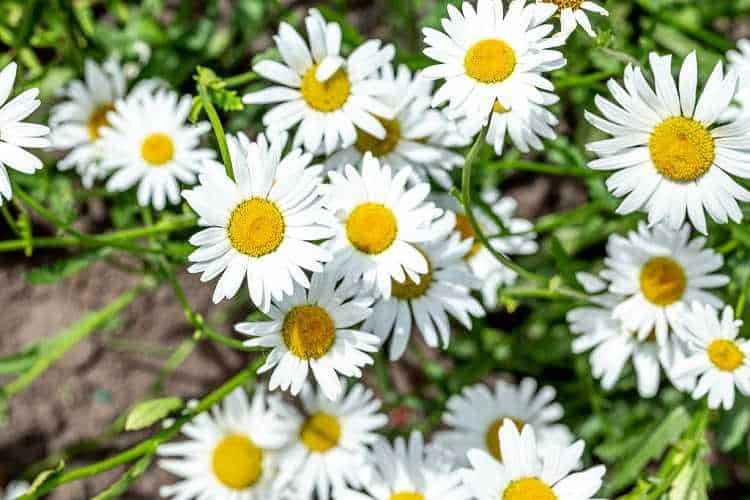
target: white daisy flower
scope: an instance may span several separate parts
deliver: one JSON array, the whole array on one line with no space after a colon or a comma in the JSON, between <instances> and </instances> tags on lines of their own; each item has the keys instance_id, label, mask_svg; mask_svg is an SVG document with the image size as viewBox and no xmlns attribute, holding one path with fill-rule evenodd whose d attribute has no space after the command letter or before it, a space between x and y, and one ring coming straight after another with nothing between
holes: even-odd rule
<instances>
[{"instance_id":1,"label":"white daisy flower","mask_svg":"<svg viewBox=\"0 0 750 500\"><path fill-rule=\"evenodd\" d=\"M275 405L282 418L294 421L296 438L282 453L282 466L278 480L283 484L289 484L297 493L294 499L310 499L315 493L318 500L330 500L333 489L333 498L352 498L341 494L361 485L360 477L371 445L379 438L377 431L386 425L387 417L379 412L381 404L371 390L360 384L353 385L347 394L340 394L333 402L306 383L301 393L302 413L288 405Z\"/></svg>"},{"instance_id":2,"label":"white daisy flower","mask_svg":"<svg viewBox=\"0 0 750 500\"><path fill-rule=\"evenodd\" d=\"M361 368L374 362L369 353L376 352L380 345L380 338L355 328L371 313L372 297L354 297L355 289L345 290L343 286L337 286L335 274L327 271L313 274L309 291L296 283L293 295L274 302L268 313L269 321L241 323L235 326L238 332L255 337L245 342L247 346L273 348L259 373L274 369L269 382L269 390L280 388L296 395L302 388L310 370L325 395L334 401L341 395L343 388L338 374L350 377L362 377Z\"/></svg>"},{"instance_id":3,"label":"white daisy flower","mask_svg":"<svg viewBox=\"0 0 750 500\"><path fill-rule=\"evenodd\" d=\"M451 169L464 164L464 158L450 149L453 144L452 136L444 134L451 125L446 115L442 111L430 109L433 85L431 81L421 78L419 74L412 75L411 71L404 65L399 66L396 74L391 64L386 64L381 69L381 80L389 84L389 92L378 97L396 114L392 120L379 119L386 131L386 135L382 140L357 128L357 138L354 144L332 155L325 163L328 169L341 171L346 164L360 164L365 153L370 152L384 164L390 165L396 171L410 165L415 176L413 182L423 182L431 178L444 188L449 189L453 184L450 174Z\"/></svg>"},{"instance_id":4,"label":"white daisy flower","mask_svg":"<svg viewBox=\"0 0 750 500\"><path fill-rule=\"evenodd\" d=\"M750 192L738 184L730 175L750 179L750 155L747 151L747 138L750 133L750 117L715 126L720 117L727 109L737 90L738 76L733 69L724 77L723 65L719 61L707 82L701 96L697 99L697 57L693 51L684 61L679 78L679 91L671 72L671 56L649 55L655 83L655 92L639 68L627 66L624 77L625 89L612 79L607 85L618 104L597 95L595 102L604 119L587 111L586 118L593 126L614 137L589 144L587 148L601 158L588 163L590 168L600 170L619 170L607 180L607 187L617 197L626 196L616 212L627 215L642 208L648 212L648 220L652 224L665 220L674 229L678 229L687 217L698 231L706 233L705 211L719 224L742 220L742 212L736 200L750 201Z\"/></svg>"},{"instance_id":5,"label":"white daisy flower","mask_svg":"<svg viewBox=\"0 0 750 500\"><path fill-rule=\"evenodd\" d=\"M730 64L731 69L737 73L739 77L739 87L733 101L726 112L721 118L728 121L750 117L750 40L742 39L737 42L737 50L732 50L728 52L726 57Z\"/></svg>"},{"instance_id":6,"label":"white daisy flower","mask_svg":"<svg viewBox=\"0 0 750 500\"><path fill-rule=\"evenodd\" d=\"M472 449L482 450L498 460L503 460L498 431L505 419L511 419L519 429L528 424L534 427L540 438L540 448L545 452L558 447L569 445L572 441L572 435L567 427L557 422L563 417L563 407L555 401L556 390L549 386L538 387L537 382L531 378L525 378L517 385L500 380L495 383L494 392L483 383L465 387L461 394L450 397L442 421L450 429L436 434L435 443L444 449L452 452L460 462L466 462L466 453Z\"/></svg>"},{"instance_id":7,"label":"white daisy flower","mask_svg":"<svg viewBox=\"0 0 750 500\"><path fill-rule=\"evenodd\" d=\"M579 466L585 445L581 440L568 447L543 452L537 445L534 427L526 425L520 433L513 421L507 419L500 430L500 441L504 460L502 464L482 450L472 450L467 454L473 468L461 470L464 482L472 491L478 500L590 500L602 486L602 479L606 470L604 466L596 466L580 472L571 473Z\"/></svg>"},{"instance_id":8,"label":"white daisy flower","mask_svg":"<svg viewBox=\"0 0 750 500\"><path fill-rule=\"evenodd\" d=\"M161 496L184 500L200 499L223 500L277 500L281 498L277 476L280 449L289 443L295 431L294 423L273 412L268 408L264 391L257 391L250 402L244 389L236 389L209 413L201 414L184 426L182 432L189 439L178 443L169 443L159 446L157 453L162 457L159 462L160 467L183 479L174 484L160 487Z\"/></svg>"},{"instance_id":9,"label":"white daisy flower","mask_svg":"<svg viewBox=\"0 0 750 500\"><path fill-rule=\"evenodd\" d=\"M594 305L573 309L566 315L571 331L580 336L573 341L572 347L573 353L581 353L592 350L590 357L592 375L601 381L602 387L606 390L612 390L619 379L626 365L631 358L636 376L639 395L645 398L652 398L658 393L662 370L669 377L673 384L681 390L693 389L695 380L687 378L679 381L672 376L675 365L685 359L685 347L677 335L671 334L664 345L657 344L655 333L641 340L635 332L625 327L622 322L612 316L612 311L623 298L606 292L607 283L588 273L578 273L577 277L584 287Z\"/></svg>"},{"instance_id":10,"label":"white daisy flower","mask_svg":"<svg viewBox=\"0 0 750 500\"><path fill-rule=\"evenodd\" d=\"M327 23L317 9L311 9L305 20L310 45L287 23L282 22L278 34L274 38L284 64L268 60L261 61L253 66L253 71L277 84L263 90L245 95L242 100L248 104L264 104L279 103L262 117L269 136L288 130L299 124L294 140L294 146L303 145L308 152L317 152L322 144L328 156L340 147L348 147L357 140L357 128L381 140L386 137L386 130L379 118L389 120L393 118L393 112L375 97L388 92L388 85L375 79L378 70L393 59L395 52L393 45L383 45L379 40L369 40L354 50L348 58L340 56L342 33L338 23Z\"/></svg>"},{"instance_id":11,"label":"white daisy flower","mask_svg":"<svg viewBox=\"0 0 750 500\"><path fill-rule=\"evenodd\" d=\"M141 92L115 102L115 110L107 113L108 126L99 127L100 149L103 153L101 167L114 172L106 184L107 189L114 192L126 191L138 183L137 196L140 206L151 205L158 210L164 209L168 203L174 205L180 203L180 183L191 185L196 182L197 174L205 169L222 169L213 159L215 155L213 150L199 147L200 137L210 130L210 124L203 122L193 125L186 124L193 100L188 94L179 98L177 93L164 89L153 92Z\"/></svg>"},{"instance_id":12,"label":"white daisy flower","mask_svg":"<svg viewBox=\"0 0 750 500\"><path fill-rule=\"evenodd\" d=\"M575 30L580 25L588 35L592 37L597 36L586 13L590 12L607 17L610 13L604 8L593 1L585 0L537 0L538 3L550 3L554 5L559 12L561 21L561 31L560 35L564 38L569 37Z\"/></svg>"},{"instance_id":13,"label":"white daisy flower","mask_svg":"<svg viewBox=\"0 0 750 500\"><path fill-rule=\"evenodd\" d=\"M488 115L496 100L509 109L525 100L544 105L543 91L553 91L553 84L540 73L561 68L567 63L561 53L548 49L565 43L558 37L548 37L553 29L551 24L543 24L557 10L555 5L526 4L526 0L512 0L506 11L501 0L478 0L476 9L468 2L463 2L462 11L448 4L448 17L441 21L446 33L430 28L424 28L426 48L424 54L440 63L424 69L423 76L432 79L445 79L446 83L437 91L433 99L434 107L449 101L450 108L464 107Z\"/></svg>"},{"instance_id":14,"label":"white daisy flower","mask_svg":"<svg viewBox=\"0 0 750 500\"><path fill-rule=\"evenodd\" d=\"M473 497L461 483L461 478L457 471L444 469L436 467L424 442L422 434L415 431L410 434L408 442L402 437L396 438L392 446L384 437L375 442L368 466L363 475L363 486L368 495L362 497L371 500L469 500Z\"/></svg>"},{"instance_id":15,"label":"white daisy flower","mask_svg":"<svg viewBox=\"0 0 750 500\"><path fill-rule=\"evenodd\" d=\"M622 297L621 302L613 309L613 317L622 321L626 328L635 332L641 342L654 335L662 347L667 344L669 330L679 326L685 306L694 301L720 307L723 303L719 298L704 290L722 287L729 282L729 276L715 273L723 266L723 257L709 248L705 248L706 239L700 236L690 240L690 226L685 225L677 232L662 224L649 228L645 222L640 222L637 231L630 231L626 237L618 235L610 236L607 246L606 268L600 273L601 277L609 282L609 291Z\"/></svg>"},{"instance_id":16,"label":"white daisy flower","mask_svg":"<svg viewBox=\"0 0 750 500\"><path fill-rule=\"evenodd\" d=\"M331 254L313 242L327 238L333 233L323 225L330 216L321 207L321 185L322 165L310 165L313 156L297 149L282 157L289 136L283 133L273 137L270 146L262 133L252 144L245 135L226 136L232 164L234 181L221 169L212 169L200 175L198 186L181 194L199 216L199 225L207 227L190 238L190 244L200 247L189 256L191 273L202 273L200 281L207 282L221 275L213 295L214 302L233 298L246 278L250 297L255 305L267 312L271 306L271 299L280 300L294 291L294 283L309 288L309 280L304 271L321 272Z\"/></svg>"},{"instance_id":17,"label":"white daisy flower","mask_svg":"<svg viewBox=\"0 0 750 500\"><path fill-rule=\"evenodd\" d=\"M404 283L392 282L390 299L377 299L372 314L365 322L362 329L375 334L384 342L392 336L389 352L391 361L399 359L405 351L415 322L427 345L434 348L447 348L450 342L451 328L448 316L453 317L470 331L472 323L471 316L484 317L484 311L480 303L472 297L471 290L479 287L479 281L472 275L464 257L473 244L469 240L460 240L459 234L455 233L455 214L448 212L433 224L434 239L418 245L417 249L427 260L428 272L421 275L418 284L407 277Z\"/></svg>"},{"instance_id":18,"label":"white daisy flower","mask_svg":"<svg viewBox=\"0 0 750 500\"><path fill-rule=\"evenodd\" d=\"M8 101L12 93L17 71L17 64L13 62L3 68L0 72L0 206L5 199L10 200L12 196L12 189L7 167L25 174L32 174L43 167L41 160L24 149L27 148L47 148L50 143L46 137L50 130L45 126L22 121L33 113L39 106L41 102L37 98L39 91L35 88L29 89L16 96Z\"/></svg>"},{"instance_id":19,"label":"white daisy flower","mask_svg":"<svg viewBox=\"0 0 750 500\"><path fill-rule=\"evenodd\" d=\"M107 172L101 168L99 161L103 154L98 143L101 127L109 126L108 113L114 110L116 101L125 97L128 83L118 59L110 58L101 65L87 58L84 67L84 79L71 82L64 90L62 94L66 100L54 106L50 112L50 123L52 130L50 137L54 149L71 151L56 164L60 170L65 171L74 168L81 177L84 187L90 188L95 181L106 176ZM157 84L152 80L140 82L132 91L131 95L152 91Z\"/></svg>"},{"instance_id":20,"label":"white daisy flower","mask_svg":"<svg viewBox=\"0 0 750 500\"><path fill-rule=\"evenodd\" d=\"M336 216L337 222L333 227L336 234L327 244L334 256L334 266L351 284L363 280L365 293L370 293L374 289L385 298L391 298L391 282L405 283L408 278L415 284L420 284L420 275L426 274L429 269L426 257L417 249L416 244L429 240L432 236L430 224L442 211L435 208L433 204L424 202L430 191L429 183L421 183L407 190L406 183L411 174L411 168L403 168L394 176L389 166L382 164L369 153L365 153L360 171L349 165L345 167L343 175L335 171L329 172L331 183L326 201L327 206Z\"/></svg>"},{"instance_id":21,"label":"white daisy flower","mask_svg":"<svg viewBox=\"0 0 750 500\"><path fill-rule=\"evenodd\" d=\"M494 249L506 255L530 255L538 252L538 248L532 222L514 216L518 204L512 197L503 197L498 190L488 189L481 192L481 200L492 210L492 217L478 207L473 210L484 233L488 237ZM496 309L498 302L498 291L500 287L514 284L518 277L516 273L499 262L485 246L478 240L463 207L453 196L435 196L437 204L456 213L456 229L463 240L472 240L472 245L465 258L475 277L480 280L483 303L487 309ZM498 236L502 230L498 225L495 218L501 221L509 234Z\"/></svg>"},{"instance_id":22,"label":"white daisy flower","mask_svg":"<svg viewBox=\"0 0 750 500\"><path fill-rule=\"evenodd\" d=\"M30 484L24 481L11 481L6 487L4 492L0 496L3 500L16 500L20 498L29 490Z\"/></svg>"},{"instance_id":23,"label":"white daisy flower","mask_svg":"<svg viewBox=\"0 0 750 500\"><path fill-rule=\"evenodd\" d=\"M727 410L733 407L735 399L735 386L744 396L750 396L750 341L739 337L739 330L743 321L735 319L732 307L726 306L723 310L720 318L717 310L710 305L693 302L691 310L686 310L681 327L681 333L688 342L689 357L675 367L675 374L677 378L700 376L692 395L696 400L708 395L709 408L716 409L722 407Z\"/></svg>"}]
</instances>

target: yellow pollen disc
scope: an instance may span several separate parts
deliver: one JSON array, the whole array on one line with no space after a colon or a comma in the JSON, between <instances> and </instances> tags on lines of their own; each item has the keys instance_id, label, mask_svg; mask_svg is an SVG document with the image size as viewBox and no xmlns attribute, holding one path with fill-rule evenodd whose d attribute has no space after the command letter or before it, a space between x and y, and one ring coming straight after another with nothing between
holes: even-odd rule
<instances>
[{"instance_id":1,"label":"yellow pollen disc","mask_svg":"<svg viewBox=\"0 0 750 500\"><path fill-rule=\"evenodd\" d=\"M687 281L683 268L674 259L667 257L654 257L645 263L640 272L640 284L641 290L646 299L652 303L659 306L668 306L681 299L686 289Z\"/></svg>"},{"instance_id":2,"label":"yellow pollen disc","mask_svg":"<svg viewBox=\"0 0 750 500\"><path fill-rule=\"evenodd\" d=\"M237 251L253 257L260 257L271 253L277 249L283 240L285 229L284 219L280 211L274 203L262 198L252 198L242 202L232 211L227 229L230 242Z\"/></svg>"},{"instance_id":3,"label":"yellow pollen disc","mask_svg":"<svg viewBox=\"0 0 750 500\"><path fill-rule=\"evenodd\" d=\"M112 104L104 104L95 109L94 111L90 116L86 126L88 130L89 136L91 141L96 141L100 136L99 129L110 125L106 114L115 109Z\"/></svg>"},{"instance_id":4,"label":"yellow pollen disc","mask_svg":"<svg viewBox=\"0 0 750 500\"><path fill-rule=\"evenodd\" d=\"M690 118L682 117L673 117L664 121L655 128L651 135L649 142L650 156L657 171L665 177L674 181L684 182L696 180L705 174L711 166L715 158L715 141L708 129L698 122Z\"/></svg>"},{"instance_id":5,"label":"yellow pollen disc","mask_svg":"<svg viewBox=\"0 0 750 500\"><path fill-rule=\"evenodd\" d=\"M310 452L324 453L337 446L341 436L341 427L338 418L332 415L323 412L319 412L310 416L302 427L301 434L301 439L303 443Z\"/></svg>"},{"instance_id":6,"label":"yellow pollen disc","mask_svg":"<svg viewBox=\"0 0 750 500\"><path fill-rule=\"evenodd\" d=\"M464 65L467 75L480 82L489 84L494 83L499 83L507 79L513 72L516 66L516 56L512 47L502 40L494 39L485 39L474 44L467 52L464 59Z\"/></svg>"},{"instance_id":7,"label":"yellow pollen disc","mask_svg":"<svg viewBox=\"0 0 750 500\"><path fill-rule=\"evenodd\" d=\"M499 101L496 100L493 106L492 112L502 114L509 112L510 110L502 105Z\"/></svg>"},{"instance_id":8,"label":"yellow pollen disc","mask_svg":"<svg viewBox=\"0 0 750 500\"><path fill-rule=\"evenodd\" d=\"M469 219L466 215L461 214L456 216L456 229L459 233L462 240L473 238L474 240L471 248L464 258L468 259L474 256L481 250L482 246L481 242L476 237L476 235Z\"/></svg>"},{"instance_id":9,"label":"yellow pollen disc","mask_svg":"<svg viewBox=\"0 0 750 500\"><path fill-rule=\"evenodd\" d=\"M393 494L390 498L390 500L425 500L425 498L422 494L415 492L401 491L403 492L398 492Z\"/></svg>"},{"instance_id":10,"label":"yellow pollen disc","mask_svg":"<svg viewBox=\"0 0 750 500\"><path fill-rule=\"evenodd\" d=\"M400 283L394 280L391 280L392 292L393 297L404 300L410 300L423 296L429 288L433 280L433 270L432 265L428 257L420 249L420 251L427 261L428 269L427 273L420 275L420 281L417 285L407 274L407 276L404 282Z\"/></svg>"},{"instance_id":11,"label":"yellow pollen disc","mask_svg":"<svg viewBox=\"0 0 750 500\"><path fill-rule=\"evenodd\" d=\"M226 487L236 490L244 490L256 484L261 477L262 469L263 451L248 438L242 435L229 435L222 439L214 450L212 460L212 469L217 479Z\"/></svg>"},{"instance_id":12,"label":"yellow pollen disc","mask_svg":"<svg viewBox=\"0 0 750 500\"><path fill-rule=\"evenodd\" d=\"M556 500L557 497L552 488L542 481L534 477L526 477L512 481L505 490L500 500Z\"/></svg>"},{"instance_id":13,"label":"yellow pollen disc","mask_svg":"<svg viewBox=\"0 0 750 500\"><path fill-rule=\"evenodd\" d=\"M727 372L733 372L743 364L745 357L744 353L740 349L735 342L724 339L714 340L709 346L708 351L709 359L719 370Z\"/></svg>"},{"instance_id":14,"label":"yellow pollen disc","mask_svg":"<svg viewBox=\"0 0 750 500\"><path fill-rule=\"evenodd\" d=\"M395 150L401 138L401 128L400 123L396 120L392 120L378 119L387 132L385 138L381 140L357 128L357 138L355 146L359 152L363 153L370 152L377 157L383 157Z\"/></svg>"},{"instance_id":15,"label":"yellow pollen disc","mask_svg":"<svg viewBox=\"0 0 750 500\"><path fill-rule=\"evenodd\" d=\"M341 68L335 73L325 82L320 82L315 75L318 65L314 65L305 73L302 80L301 91L303 98L310 107L321 112L332 112L342 108L349 98L351 91L351 85L346 72Z\"/></svg>"},{"instance_id":16,"label":"yellow pollen disc","mask_svg":"<svg viewBox=\"0 0 750 500\"><path fill-rule=\"evenodd\" d=\"M145 138L141 146L141 154L144 160L152 166L160 166L172 160L174 155L174 144L172 140L168 135L161 133L154 133Z\"/></svg>"},{"instance_id":17,"label":"yellow pollen disc","mask_svg":"<svg viewBox=\"0 0 750 500\"><path fill-rule=\"evenodd\" d=\"M502 417L493 422L488 429L485 436L485 443L490 454L498 460L502 462L502 455L500 441L499 431L504 421L507 417ZM509 418L515 425L519 432L522 430L525 424L522 420L514 418Z\"/></svg>"},{"instance_id":18,"label":"yellow pollen disc","mask_svg":"<svg viewBox=\"0 0 750 500\"><path fill-rule=\"evenodd\" d=\"M396 238L397 232L397 219L390 209L381 204L368 202L357 206L350 214L346 223L346 230L348 238L352 245L361 252L374 255L379 254L389 248Z\"/></svg>"},{"instance_id":19,"label":"yellow pollen disc","mask_svg":"<svg viewBox=\"0 0 750 500\"><path fill-rule=\"evenodd\" d=\"M282 337L288 349L297 357L303 359L319 359L329 352L335 341L336 333L334 322L328 313L322 308L316 305L300 305L291 309L285 317L282 329Z\"/></svg>"},{"instance_id":20,"label":"yellow pollen disc","mask_svg":"<svg viewBox=\"0 0 750 500\"><path fill-rule=\"evenodd\" d=\"M584 0L545 0L549 3L552 3L556 5L561 9L571 8L576 9L580 8Z\"/></svg>"}]
</instances>

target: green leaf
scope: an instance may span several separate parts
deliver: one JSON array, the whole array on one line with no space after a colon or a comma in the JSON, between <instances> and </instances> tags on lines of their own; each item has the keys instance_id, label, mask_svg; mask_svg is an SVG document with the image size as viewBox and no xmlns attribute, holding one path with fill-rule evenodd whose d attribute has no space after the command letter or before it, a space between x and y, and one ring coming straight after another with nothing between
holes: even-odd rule
<instances>
[{"instance_id":1,"label":"green leaf","mask_svg":"<svg viewBox=\"0 0 750 500\"><path fill-rule=\"evenodd\" d=\"M744 398L739 398L734 408L722 415L718 428L718 433L717 438L720 448L724 452L729 452L737 448L742 444L750 429L750 401Z\"/></svg>"},{"instance_id":2,"label":"green leaf","mask_svg":"<svg viewBox=\"0 0 750 500\"><path fill-rule=\"evenodd\" d=\"M52 479L65 469L65 462L61 460L54 468L43 471L36 476L31 485L22 498L35 498L35 494L44 484Z\"/></svg>"},{"instance_id":3,"label":"green leaf","mask_svg":"<svg viewBox=\"0 0 750 500\"><path fill-rule=\"evenodd\" d=\"M230 90L212 87L209 90L212 101L220 108L224 111L240 111L244 109L244 105L241 98L235 90Z\"/></svg>"},{"instance_id":4,"label":"green leaf","mask_svg":"<svg viewBox=\"0 0 750 500\"><path fill-rule=\"evenodd\" d=\"M4 375L15 374L23 372L30 368L36 360L39 355L53 342L50 341L43 341L27 347L16 353L0 358L0 375Z\"/></svg>"},{"instance_id":5,"label":"green leaf","mask_svg":"<svg viewBox=\"0 0 750 500\"><path fill-rule=\"evenodd\" d=\"M167 397L146 401L139 404L129 413L125 423L125 430L130 431L139 430L150 426L166 417L170 414L182 408L184 404L180 398L172 397Z\"/></svg>"},{"instance_id":6,"label":"green leaf","mask_svg":"<svg viewBox=\"0 0 750 500\"><path fill-rule=\"evenodd\" d=\"M138 460L135 464L114 483L105 490L91 499L93 500L113 500L118 498L137 480L147 471L153 460L153 455L145 455Z\"/></svg>"},{"instance_id":7,"label":"green leaf","mask_svg":"<svg viewBox=\"0 0 750 500\"><path fill-rule=\"evenodd\" d=\"M94 251L59 260L50 265L37 267L26 273L25 277L28 282L35 285L52 284L56 283L80 272L87 268L92 264L110 253L107 249Z\"/></svg>"},{"instance_id":8,"label":"green leaf","mask_svg":"<svg viewBox=\"0 0 750 500\"><path fill-rule=\"evenodd\" d=\"M682 470L673 483L668 495L668 500L708 500L707 488L710 480L710 475L707 463L703 459L703 457L699 456L685 467Z\"/></svg>"}]
</instances>

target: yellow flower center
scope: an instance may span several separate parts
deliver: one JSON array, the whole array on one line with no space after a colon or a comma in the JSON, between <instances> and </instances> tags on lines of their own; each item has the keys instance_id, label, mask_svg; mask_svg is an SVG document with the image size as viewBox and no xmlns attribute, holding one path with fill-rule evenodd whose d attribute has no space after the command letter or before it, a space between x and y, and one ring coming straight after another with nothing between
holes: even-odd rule
<instances>
[{"instance_id":1,"label":"yellow flower center","mask_svg":"<svg viewBox=\"0 0 750 500\"><path fill-rule=\"evenodd\" d=\"M359 152L363 153L370 152L377 157L383 157L395 150L401 138L401 127L398 120L394 120L378 119L386 130L386 134L385 138L381 140L357 128L357 138L355 146Z\"/></svg>"},{"instance_id":2,"label":"yellow flower center","mask_svg":"<svg viewBox=\"0 0 750 500\"><path fill-rule=\"evenodd\" d=\"M552 488L538 478L532 477L525 477L512 481L504 491L500 500L556 500L557 497Z\"/></svg>"},{"instance_id":3,"label":"yellow flower center","mask_svg":"<svg viewBox=\"0 0 750 500\"><path fill-rule=\"evenodd\" d=\"M324 453L337 446L341 436L341 427L338 418L332 415L322 412L313 414L309 417L303 426L301 432L301 439L303 443L309 451L317 453Z\"/></svg>"},{"instance_id":4,"label":"yellow flower center","mask_svg":"<svg viewBox=\"0 0 750 500\"><path fill-rule=\"evenodd\" d=\"M502 114L509 112L510 110L502 105L499 101L496 100L493 106L492 112Z\"/></svg>"},{"instance_id":5,"label":"yellow flower center","mask_svg":"<svg viewBox=\"0 0 750 500\"><path fill-rule=\"evenodd\" d=\"M456 216L456 229L459 233L463 241L473 237L474 241L471 248L465 257L466 260L476 255L481 250L482 246L481 242L477 238L468 216L462 214Z\"/></svg>"},{"instance_id":6,"label":"yellow flower center","mask_svg":"<svg viewBox=\"0 0 750 500\"><path fill-rule=\"evenodd\" d=\"M724 339L715 340L709 345L708 350L709 359L719 370L727 372L733 372L743 364L745 357L744 353L740 349L735 342Z\"/></svg>"},{"instance_id":7,"label":"yellow flower center","mask_svg":"<svg viewBox=\"0 0 750 500\"><path fill-rule=\"evenodd\" d=\"M401 491L393 494L389 500L425 500L425 496L417 492Z\"/></svg>"},{"instance_id":8,"label":"yellow flower center","mask_svg":"<svg viewBox=\"0 0 750 500\"><path fill-rule=\"evenodd\" d=\"M480 82L488 84L499 83L507 79L513 72L516 66L516 56L512 47L504 41L496 39L486 39L478 42L471 47L467 52L464 59L464 64L467 75Z\"/></svg>"},{"instance_id":9,"label":"yellow flower center","mask_svg":"<svg viewBox=\"0 0 750 500\"><path fill-rule=\"evenodd\" d=\"M285 229L284 219L279 209L274 203L262 198L252 198L242 202L232 211L227 229L231 244L239 252L254 257L260 257L275 251L283 240Z\"/></svg>"},{"instance_id":10,"label":"yellow flower center","mask_svg":"<svg viewBox=\"0 0 750 500\"><path fill-rule=\"evenodd\" d=\"M87 125L88 132L91 142L95 141L100 138L100 128L110 125L106 115L115 109L113 104L109 104L104 104L95 109L89 118Z\"/></svg>"},{"instance_id":11,"label":"yellow flower center","mask_svg":"<svg viewBox=\"0 0 750 500\"><path fill-rule=\"evenodd\" d=\"M654 257L645 263L640 272L640 282L641 290L646 299L652 303L659 306L668 306L681 299L686 289L687 281L684 271L680 264L671 258L667 257Z\"/></svg>"},{"instance_id":12,"label":"yellow flower center","mask_svg":"<svg viewBox=\"0 0 750 500\"><path fill-rule=\"evenodd\" d=\"M584 0L546 0L547 3L552 3L556 5L561 9L571 8L576 9L580 8Z\"/></svg>"},{"instance_id":13,"label":"yellow flower center","mask_svg":"<svg viewBox=\"0 0 750 500\"><path fill-rule=\"evenodd\" d=\"M351 85L347 73L342 69L340 69L324 82L319 81L315 75L318 65L314 65L304 74L301 87L301 91L303 98L310 107L321 112L332 112L342 108L349 98L351 91Z\"/></svg>"},{"instance_id":14,"label":"yellow flower center","mask_svg":"<svg viewBox=\"0 0 750 500\"><path fill-rule=\"evenodd\" d=\"M525 422L519 419L506 417L501 417L492 423L487 430L485 437L485 442L487 449L493 457L502 462L502 456L499 431L505 419L508 418L514 423L519 432L523 429Z\"/></svg>"},{"instance_id":15,"label":"yellow flower center","mask_svg":"<svg viewBox=\"0 0 750 500\"><path fill-rule=\"evenodd\" d=\"M161 133L155 133L146 137L143 142L141 148L142 158L152 166L160 166L172 160L174 155L174 144L172 140L168 135Z\"/></svg>"},{"instance_id":16,"label":"yellow flower center","mask_svg":"<svg viewBox=\"0 0 750 500\"><path fill-rule=\"evenodd\" d=\"M282 329L282 337L288 349L297 357L303 359L319 359L329 352L335 341L336 333L334 322L326 310L316 305L300 305L291 309L285 317Z\"/></svg>"},{"instance_id":17,"label":"yellow flower center","mask_svg":"<svg viewBox=\"0 0 750 500\"><path fill-rule=\"evenodd\" d=\"M381 204L368 202L358 206L352 211L347 220L346 225L347 236L352 245L361 252L374 255L379 254L389 248L396 238L397 232L397 219L390 209Z\"/></svg>"},{"instance_id":18,"label":"yellow flower center","mask_svg":"<svg viewBox=\"0 0 750 500\"><path fill-rule=\"evenodd\" d=\"M433 270L431 262L425 253L419 250L427 261L428 269L426 273L420 275L420 280L418 284L416 283L407 275L405 281L400 283L392 279L391 283L392 289L392 296L402 300L411 300L423 296L429 288L433 280Z\"/></svg>"},{"instance_id":19,"label":"yellow flower center","mask_svg":"<svg viewBox=\"0 0 750 500\"><path fill-rule=\"evenodd\" d=\"M244 490L256 484L261 477L262 469L263 451L254 442L244 435L235 434L227 436L221 440L214 450L212 460L212 469L217 479L226 487L235 490Z\"/></svg>"},{"instance_id":20,"label":"yellow flower center","mask_svg":"<svg viewBox=\"0 0 750 500\"><path fill-rule=\"evenodd\" d=\"M708 129L698 122L690 118L682 117L673 117L664 121L655 128L649 141L650 156L657 171L665 177L674 181L683 182L696 180L705 174L711 166L715 158L715 141Z\"/></svg>"}]
</instances>

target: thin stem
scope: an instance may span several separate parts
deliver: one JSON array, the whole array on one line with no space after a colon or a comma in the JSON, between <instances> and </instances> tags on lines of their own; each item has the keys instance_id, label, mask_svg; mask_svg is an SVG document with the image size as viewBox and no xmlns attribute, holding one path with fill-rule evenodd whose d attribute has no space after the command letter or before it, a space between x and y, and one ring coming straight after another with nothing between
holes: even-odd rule
<instances>
[{"instance_id":1,"label":"thin stem","mask_svg":"<svg viewBox=\"0 0 750 500\"><path fill-rule=\"evenodd\" d=\"M227 145L225 133L221 121L210 97L207 87L202 83L198 83L198 90L205 110L213 129L218 145L222 159L224 165L228 176L233 179L233 173L232 164Z\"/></svg>"},{"instance_id":2,"label":"thin stem","mask_svg":"<svg viewBox=\"0 0 750 500\"><path fill-rule=\"evenodd\" d=\"M497 169L513 169L545 174L551 175L568 176L588 177L604 175L598 171L575 166L569 166L553 165L537 162L522 160L514 160L506 161L488 162L487 166Z\"/></svg>"},{"instance_id":3,"label":"thin stem","mask_svg":"<svg viewBox=\"0 0 750 500\"><path fill-rule=\"evenodd\" d=\"M251 71L223 79L222 84L222 88L229 88L241 86L250 83L259 79L258 75L254 72Z\"/></svg>"},{"instance_id":4,"label":"thin stem","mask_svg":"<svg viewBox=\"0 0 750 500\"><path fill-rule=\"evenodd\" d=\"M584 75L579 75L563 76L554 79L555 90L559 90L575 87L586 87L594 83L600 82L616 76L621 75L622 71L618 70L619 71L604 71L592 73Z\"/></svg>"}]
</instances>

